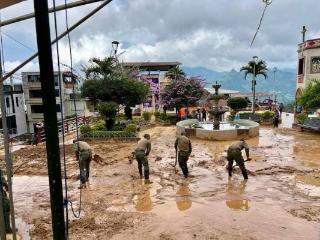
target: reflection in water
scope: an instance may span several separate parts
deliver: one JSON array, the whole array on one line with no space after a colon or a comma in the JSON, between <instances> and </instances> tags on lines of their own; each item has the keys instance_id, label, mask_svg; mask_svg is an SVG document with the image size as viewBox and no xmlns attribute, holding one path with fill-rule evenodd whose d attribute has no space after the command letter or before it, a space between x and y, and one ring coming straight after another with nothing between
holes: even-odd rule
<instances>
[{"instance_id":1,"label":"reflection in water","mask_svg":"<svg viewBox=\"0 0 320 240\"><path fill-rule=\"evenodd\" d=\"M175 193L177 194L176 203L178 210L183 211L187 210L187 209L191 208L192 204L192 202L190 199L190 190L188 184L181 184L177 192Z\"/></svg>"},{"instance_id":2,"label":"reflection in water","mask_svg":"<svg viewBox=\"0 0 320 240\"><path fill-rule=\"evenodd\" d=\"M242 196L245 190L247 181L243 181L239 184L237 184L231 180L229 179L226 192L227 196L226 205L231 209L235 210L239 210L248 211L249 209L249 204L250 200L247 199Z\"/></svg>"},{"instance_id":3,"label":"reflection in water","mask_svg":"<svg viewBox=\"0 0 320 240\"><path fill-rule=\"evenodd\" d=\"M150 195L150 191L151 190L147 189L142 193L137 195L137 199L135 204L135 208L137 211L146 212L151 211L152 209L152 203Z\"/></svg>"}]
</instances>

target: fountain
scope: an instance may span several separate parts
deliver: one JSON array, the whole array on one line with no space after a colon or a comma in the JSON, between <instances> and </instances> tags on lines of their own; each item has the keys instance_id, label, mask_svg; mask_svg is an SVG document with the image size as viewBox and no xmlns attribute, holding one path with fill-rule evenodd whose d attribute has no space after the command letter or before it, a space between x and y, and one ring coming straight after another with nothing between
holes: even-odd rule
<instances>
[{"instance_id":1,"label":"fountain","mask_svg":"<svg viewBox=\"0 0 320 240\"><path fill-rule=\"evenodd\" d=\"M226 98L224 94L219 94L219 90L221 86L217 81L212 87L215 89L214 93L210 94L207 99L208 103L212 106L209 107L208 113L213 116L213 123L204 122L200 122L196 119L190 119L181 121L177 123L177 133L185 132L187 136L195 137L197 138L209 140L233 140L243 138L255 137L259 135L259 124L255 122L248 120L236 120L229 122L221 122L220 119L222 115L227 111L219 106L219 101Z\"/></svg>"},{"instance_id":2,"label":"fountain","mask_svg":"<svg viewBox=\"0 0 320 240\"><path fill-rule=\"evenodd\" d=\"M214 116L213 121L213 129L215 130L219 130L220 128L220 116L224 114L226 111L220 108L219 107L219 102L221 99L225 99L225 96L221 94L218 93L219 89L221 86L216 80L216 84L215 84L211 86L215 89L215 93L214 94L210 94L208 98L208 102L213 101L213 105L207 112Z\"/></svg>"}]
</instances>

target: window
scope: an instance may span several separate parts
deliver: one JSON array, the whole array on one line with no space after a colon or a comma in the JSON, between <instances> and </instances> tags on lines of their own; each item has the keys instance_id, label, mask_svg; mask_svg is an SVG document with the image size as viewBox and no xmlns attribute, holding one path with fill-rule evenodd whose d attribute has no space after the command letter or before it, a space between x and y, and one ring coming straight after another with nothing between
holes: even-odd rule
<instances>
[{"instance_id":1,"label":"window","mask_svg":"<svg viewBox=\"0 0 320 240\"><path fill-rule=\"evenodd\" d=\"M57 112L61 112L61 109L60 104L56 104L56 110Z\"/></svg>"},{"instance_id":2,"label":"window","mask_svg":"<svg viewBox=\"0 0 320 240\"><path fill-rule=\"evenodd\" d=\"M31 112L34 113L43 113L43 105L31 105ZM60 104L56 104L56 110L57 112L61 112L61 109Z\"/></svg>"},{"instance_id":3,"label":"window","mask_svg":"<svg viewBox=\"0 0 320 240\"><path fill-rule=\"evenodd\" d=\"M40 75L28 75L28 82L40 82Z\"/></svg>"},{"instance_id":4,"label":"window","mask_svg":"<svg viewBox=\"0 0 320 240\"><path fill-rule=\"evenodd\" d=\"M60 97L60 94L59 89L55 89L55 97Z\"/></svg>"},{"instance_id":5,"label":"window","mask_svg":"<svg viewBox=\"0 0 320 240\"><path fill-rule=\"evenodd\" d=\"M10 98L7 97L6 100L6 107L9 108L10 108Z\"/></svg>"},{"instance_id":6,"label":"window","mask_svg":"<svg viewBox=\"0 0 320 240\"><path fill-rule=\"evenodd\" d=\"M19 97L16 97L16 106L19 107L19 99L20 101Z\"/></svg>"},{"instance_id":7,"label":"window","mask_svg":"<svg viewBox=\"0 0 320 240\"><path fill-rule=\"evenodd\" d=\"M43 105L31 105L31 113L43 113Z\"/></svg>"},{"instance_id":8,"label":"window","mask_svg":"<svg viewBox=\"0 0 320 240\"><path fill-rule=\"evenodd\" d=\"M29 97L32 98L41 98L42 96L42 91L40 90L30 90L29 93Z\"/></svg>"},{"instance_id":9,"label":"window","mask_svg":"<svg viewBox=\"0 0 320 240\"><path fill-rule=\"evenodd\" d=\"M55 86L59 86L59 76L58 75L54 75Z\"/></svg>"},{"instance_id":10,"label":"window","mask_svg":"<svg viewBox=\"0 0 320 240\"><path fill-rule=\"evenodd\" d=\"M298 75L300 75L304 74L304 64L305 60L306 59L302 58L300 60L299 58L298 71Z\"/></svg>"}]
</instances>

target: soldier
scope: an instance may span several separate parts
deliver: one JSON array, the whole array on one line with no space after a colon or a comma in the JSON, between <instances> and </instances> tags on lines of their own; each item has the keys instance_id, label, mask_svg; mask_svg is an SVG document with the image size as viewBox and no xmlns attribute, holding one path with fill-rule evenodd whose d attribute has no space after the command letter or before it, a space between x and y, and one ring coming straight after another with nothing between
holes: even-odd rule
<instances>
[{"instance_id":1,"label":"soldier","mask_svg":"<svg viewBox=\"0 0 320 240\"><path fill-rule=\"evenodd\" d=\"M175 142L175 149L177 153L178 161L180 167L182 171L185 178L189 177L188 176L188 171L187 162L190 155L192 151L192 148L190 139L186 137L184 131L183 133L182 131L181 136L178 136Z\"/></svg>"},{"instance_id":2,"label":"soldier","mask_svg":"<svg viewBox=\"0 0 320 240\"><path fill-rule=\"evenodd\" d=\"M143 165L144 171L145 184L149 184L153 183L149 180L149 166L147 157L149 154L151 150L150 134L144 134L144 138L139 141L135 150L135 154L137 162L138 162L138 166L140 177L141 178L143 178L142 167Z\"/></svg>"},{"instance_id":3,"label":"soldier","mask_svg":"<svg viewBox=\"0 0 320 240\"><path fill-rule=\"evenodd\" d=\"M5 225L5 229L6 233L12 233L12 230L10 226L10 203L7 194L8 189L8 185L6 180L3 175L2 170L0 170L1 178L1 189L3 209L2 211L3 211Z\"/></svg>"},{"instance_id":4,"label":"soldier","mask_svg":"<svg viewBox=\"0 0 320 240\"><path fill-rule=\"evenodd\" d=\"M77 160L79 161L80 173L80 178L81 184L80 188L81 188L85 187L85 183L89 181L90 161L91 163L92 155L92 150L88 143L82 141L74 140L73 143L73 145Z\"/></svg>"},{"instance_id":5,"label":"soldier","mask_svg":"<svg viewBox=\"0 0 320 240\"><path fill-rule=\"evenodd\" d=\"M244 164L244 160L242 156L242 150L245 149L247 160L248 161L250 160L249 155L249 147L247 143L246 144L245 139L241 139L240 141L234 143L230 146L229 147L227 152L228 168L229 177L233 176L232 175L233 163L234 160L236 163L240 168L242 172L244 179L248 179L248 175Z\"/></svg>"}]
</instances>

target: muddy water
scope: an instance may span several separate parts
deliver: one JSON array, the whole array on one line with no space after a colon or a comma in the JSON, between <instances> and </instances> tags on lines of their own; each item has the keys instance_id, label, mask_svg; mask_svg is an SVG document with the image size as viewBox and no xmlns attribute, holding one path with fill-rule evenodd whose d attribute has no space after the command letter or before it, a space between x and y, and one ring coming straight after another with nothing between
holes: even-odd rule
<instances>
[{"instance_id":1,"label":"muddy water","mask_svg":"<svg viewBox=\"0 0 320 240\"><path fill-rule=\"evenodd\" d=\"M92 163L92 172L89 187L83 190L83 214L81 220L70 219L70 239L244 239L320 239L320 183L319 174L320 156L319 135L285 130L261 129L259 137L248 140L251 147L252 161L245 163L249 173L249 181L244 181L237 166L232 178L228 179L225 167L225 151L231 142L210 142L193 139L193 153L188 163L192 177L188 179L183 178L177 166L178 173L169 163L174 163L175 157L174 147L175 131L174 127L157 127L147 131L152 137L152 152L149 158L152 185L145 185L143 180L139 179L136 162L129 164L128 158L135 144L92 143L94 149L103 159L102 163ZM45 177L22 177L15 185L16 196L17 215L24 221L30 224L32 239L50 239L50 227L47 185ZM77 207L78 197L77 182L70 180L70 197Z\"/></svg>"}]
</instances>

